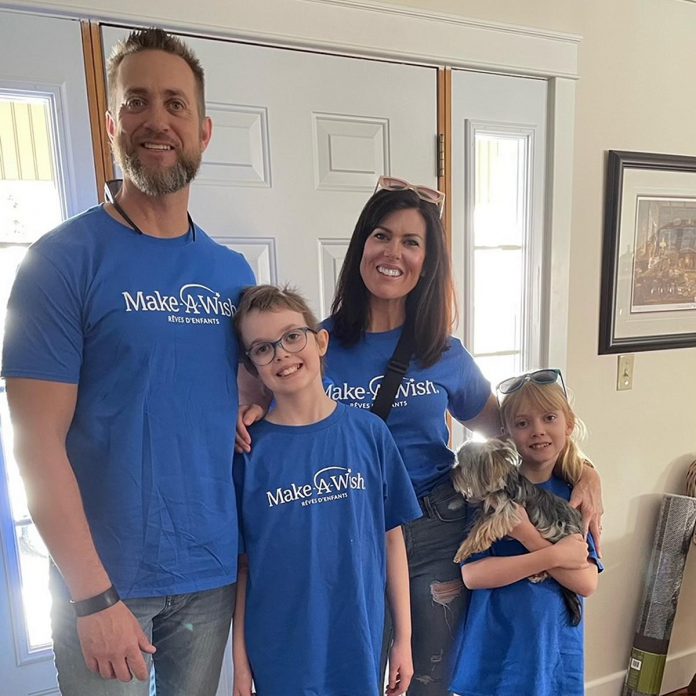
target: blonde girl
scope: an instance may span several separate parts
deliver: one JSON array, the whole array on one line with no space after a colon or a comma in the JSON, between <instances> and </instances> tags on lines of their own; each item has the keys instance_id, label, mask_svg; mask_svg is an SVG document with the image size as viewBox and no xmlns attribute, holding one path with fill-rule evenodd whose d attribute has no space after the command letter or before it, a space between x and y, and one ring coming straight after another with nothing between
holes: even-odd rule
<instances>
[{"instance_id":1,"label":"blonde girl","mask_svg":"<svg viewBox=\"0 0 696 696\"><path fill-rule=\"evenodd\" d=\"M563 600L562 586L584 597L596 590L598 572L601 567L592 536L573 535L553 544L543 539L520 506L518 523L511 537L497 542L488 551L469 557L461 567L462 578L472 593L467 617L460 631L451 691L460 696L559 696L584 696L583 625L573 626ZM565 386L560 370L543 369L506 379L497 386L503 426L520 454L520 472L532 483L567 500L589 462L573 438L583 427L569 404ZM532 582L529 578L545 572L549 575L544 581Z\"/></svg>"}]
</instances>

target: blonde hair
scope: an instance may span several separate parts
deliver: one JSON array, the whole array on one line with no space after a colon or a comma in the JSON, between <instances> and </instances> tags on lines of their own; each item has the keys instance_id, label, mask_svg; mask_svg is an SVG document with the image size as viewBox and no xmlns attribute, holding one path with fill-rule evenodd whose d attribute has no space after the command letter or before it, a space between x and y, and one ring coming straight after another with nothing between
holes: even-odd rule
<instances>
[{"instance_id":1,"label":"blonde hair","mask_svg":"<svg viewBox=\"0 0 696 696\"><path fill-rule=\"evenodd\" d=\"M576 484L581 477L585 463L590 463L576 441L585 435L585 426L572 409L561 386L557 383L553 384L539 384L529 380L524 383L521 388L505 396L500 405L501 419L506 431L510 434L512 424L517 414L527 408L543 411L561 411L568 424L572 425L572 433L566 438L566 443L557 460L555 469L566 482L572 485Z\"/></svg>"}]
</instances>

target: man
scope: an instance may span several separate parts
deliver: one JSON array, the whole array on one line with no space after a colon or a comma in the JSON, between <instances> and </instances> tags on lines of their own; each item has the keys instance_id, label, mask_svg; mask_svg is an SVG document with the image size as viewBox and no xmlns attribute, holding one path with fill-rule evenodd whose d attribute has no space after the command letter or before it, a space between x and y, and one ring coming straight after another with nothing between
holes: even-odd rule
<instances>
[{"instance_id":1,"label":"man","mask_svg":"<svg viewBox=\"0 0 696 696\"><path fill-rule=\"evenodd\" d=\"M203 69L186 44L157 28L134 32L116 47L108 64L109 106L106 121L112 148L125 176L113 202L87 210L41 238L31 249L18 274L9 303L3 369L15 434L17 457L27 489L31 513L61 574L53 572L53 636L60 689L65 696L146 696L150 663L154 661L157 693L163 696L212 696L216 689L233 610L238 536L231 467L238 396L236 377L238 357L231 322L241 290L255 281L244 258L212 241L187 215L189 188L211 136L211 120L205 116Z\"/></svg>"}]
</instances>

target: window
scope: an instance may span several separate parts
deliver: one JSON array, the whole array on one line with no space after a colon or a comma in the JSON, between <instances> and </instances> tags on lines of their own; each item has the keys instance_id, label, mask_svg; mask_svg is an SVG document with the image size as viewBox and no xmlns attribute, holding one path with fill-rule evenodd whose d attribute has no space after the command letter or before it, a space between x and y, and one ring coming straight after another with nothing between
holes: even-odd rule
<instances>
[{"instance_id":1,"label":"window","mask_svg":"<svg viewBox=\"0 0 696 696\"><path fill-rule=\"evenodd\" d=\"M510 129L503 130L472 126L471 143L473 203L470 217L469 252L469 305L467 310L469 346L480 367L493 384L522 370L535 361L533 331L525 330L534 314L532 304L535 295L531 290L535 263L530 236L530 172L532 133Z\"/></svg>"},{"instance_id":2,"label":"window","mask_svg":"<svg viewBox=\"0 0 696 696\"><path fill-rule=\"evenodd\" d=\"M64 216L64 206L58 173L54 129L54 112L52 96L32 93L0 91L0 341L4 330L7 300L18 267L29 245L44 232L60 223ZM48 553L29 515L23 485L13 458L12 436L4 386L0 381L0 465L0 476L5 475L7 487L0 486L0 509L6 508L12 522L14 534L4 540L4 555L8 561L15 623L15 634L23 644L21 652L30 655L50 647L50 596L48 590Z\"/></svg>"}]
</instances>

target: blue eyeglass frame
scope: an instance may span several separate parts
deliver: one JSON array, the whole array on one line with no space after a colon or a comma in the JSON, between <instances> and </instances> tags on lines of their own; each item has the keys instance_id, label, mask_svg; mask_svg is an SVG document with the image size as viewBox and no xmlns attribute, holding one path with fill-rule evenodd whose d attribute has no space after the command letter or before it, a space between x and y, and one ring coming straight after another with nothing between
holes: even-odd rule
<instances>
[{"instance_id":1,"label":"blue eyeglass frame","mask_svg":"<svg viewBox=\"0 0 696 696\"><path fill-rule=\"evenodd\" d=\"M290 353L295 353L301 351L307 345L307 332L317 335L318 331L306 326L304 327L296 327L285 331L281 337L275 341L262 341L251 347L245 351L245 354L252 363L257 366L262 367L271 363L275 358L278 347L281 346ZM251 356L252 350L260 345L268 345L272 347L273 351L271 357L267 362L257 364ZM305 339L305 343L302 348L293 351L286 346L283 342L287 335L293 332L300 332L304 333Z\"/></svg>"}]
</instances>

